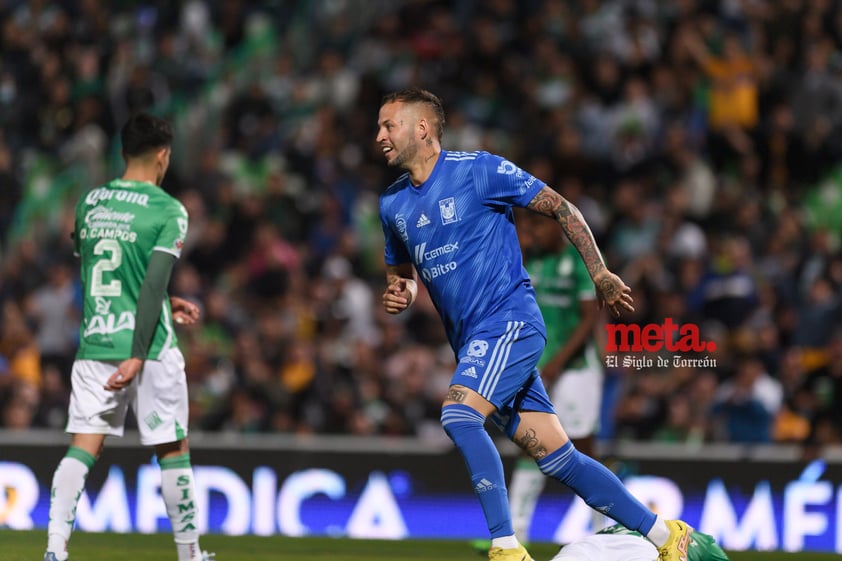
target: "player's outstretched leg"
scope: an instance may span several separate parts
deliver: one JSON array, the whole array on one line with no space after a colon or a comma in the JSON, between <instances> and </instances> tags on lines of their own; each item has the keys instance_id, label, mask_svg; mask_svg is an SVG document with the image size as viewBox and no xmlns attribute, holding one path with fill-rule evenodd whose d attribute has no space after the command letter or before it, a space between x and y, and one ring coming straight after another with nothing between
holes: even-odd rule
<instances>
[{"instance_id":1,"label":"player's outstretched leg","mask_svg":"<svg viewBox=\"0 0 842 561\"><path fill-rule=\"evenodd\" d=\"M541 471L567 485L591 507L611 517L630 529L639 531L649 539L659 550L660 561L687 561L687 545L691 528L686 523L679 521L667 521L657 516L631 495L616 475L602 464L581 453L569 442L537 461Z\"/></svg>"}]
</instances>

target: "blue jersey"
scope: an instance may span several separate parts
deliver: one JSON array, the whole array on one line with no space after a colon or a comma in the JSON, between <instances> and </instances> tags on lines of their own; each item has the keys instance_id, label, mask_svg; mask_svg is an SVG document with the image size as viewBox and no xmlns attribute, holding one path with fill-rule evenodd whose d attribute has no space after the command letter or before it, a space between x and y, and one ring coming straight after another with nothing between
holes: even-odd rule
<instances>
[{"instance_id":1,"label":"blue jersey","mask_svg":"<svg viewBox=\"0 0 842 561\"><path fill-rule=\"evenodd\" d=\"M418 187L411 185L408 173L402 176L383 193L380 200L380 210L385 239L385 261L387 265L413 264L440 314L451 346L458 352L472 334L494 322L523 321L535 326L545 338L544 324L529 277L525 270L515 227L512 206L525 207L543 187L544 183L501 157L484 152L454 152L442 151L429 179Z\"/></svg>"}]
</instances>

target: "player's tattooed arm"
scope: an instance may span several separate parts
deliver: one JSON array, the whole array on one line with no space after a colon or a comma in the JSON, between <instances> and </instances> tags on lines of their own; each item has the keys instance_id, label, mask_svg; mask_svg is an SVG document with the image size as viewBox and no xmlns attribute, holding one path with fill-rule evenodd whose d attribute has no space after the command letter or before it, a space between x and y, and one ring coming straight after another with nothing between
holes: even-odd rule
<instances>
[{"instance_id":1,"label":"player's tattooed arm","mask_svg":"<svg viewBox=\"0 0 842 561\"><path fill-rule=\"evenodd\" d=\"M578 208L550 187L544 186L527 205L529 209L554 219L559 222L564 232L580 253L592 278L605 269L606 267L590 229Z\"/></svg>"},{"instance_id":2,"label":"player's tattooed arm","mask_svg":"<svg viewBox=\"0 0 842 561\"><path fill-rule=\"evenodd\" d=\"M550 187L544 186L528 204L527 208L556 220L561 226L565 234L580 254L599 293L600 306L607 306L615 317L619 317L621 308L630 311L634 311L630 289L618 276L608 270L588 225L578 208Z\"/></svg>"}]
</instances>

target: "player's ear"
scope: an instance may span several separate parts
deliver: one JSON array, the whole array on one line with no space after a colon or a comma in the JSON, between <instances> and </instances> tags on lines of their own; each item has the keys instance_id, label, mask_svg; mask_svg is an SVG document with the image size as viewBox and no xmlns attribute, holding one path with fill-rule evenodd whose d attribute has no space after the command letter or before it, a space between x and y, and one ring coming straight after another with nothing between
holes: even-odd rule
<instances>
[{"instance_id":1,"label":"player's ear","mask_svg":"<svg viewBox=\"0 0 842 561\"><path fill-rule=\"evenodd\" d=\"M156 153L156 159L159 164L163 167L168 166L169 162L171 147L164 147L159 149Z\"/></svg>"},{"instance_id":2,"label":"player's ear","mask_svg":"<svg viewBox=\"0 0 842 561\"><path fill-rule=\"evenodd\" d=\"M426 140L431 133L428 120L421 118L418 123L418 129L420 140Z\"/></svg>"}]
</instances>

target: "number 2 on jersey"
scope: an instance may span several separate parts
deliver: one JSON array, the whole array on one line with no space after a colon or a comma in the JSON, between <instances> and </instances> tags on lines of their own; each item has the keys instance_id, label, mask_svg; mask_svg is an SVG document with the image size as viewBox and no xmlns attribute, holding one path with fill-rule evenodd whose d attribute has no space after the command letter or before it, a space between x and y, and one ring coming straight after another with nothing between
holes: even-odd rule
<instances>
[{"instance_id":1,"label":"number 2 on jersey","mask_svg":"<svg viewBox=\"0 0 842 561\"><path fill-rule=\"evenodd\" d=\"M122 259L122 249L118 241L110 239L101 239L93 248L94 255L101 256L108 252L109 256L106 258L102 258L95 263L92 269L90 295L96 297L120 297L122 290L121 281L115 279L107 283L103 282L103 273L116 270L121 265Z\"/></svg>"}]
</instances>

